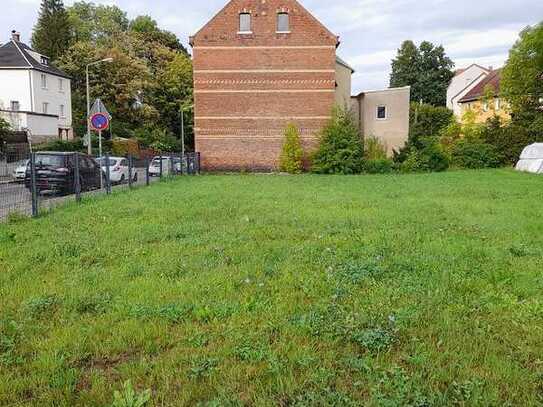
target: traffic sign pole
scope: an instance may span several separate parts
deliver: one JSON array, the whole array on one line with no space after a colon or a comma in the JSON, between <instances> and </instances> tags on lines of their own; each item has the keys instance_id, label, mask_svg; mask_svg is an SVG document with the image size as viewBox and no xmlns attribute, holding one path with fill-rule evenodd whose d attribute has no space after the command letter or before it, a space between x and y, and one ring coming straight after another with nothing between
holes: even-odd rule
<instances>
[{"instance_id":1,"label":"traffic sign pole","mask_svg":"<svg viewBox=\"0 0 543 407\"><path fill-rule=\"evenodd\" d=\"M102 131L100 130L98 134L99 134L99 156L101 161L100 162L100 189L103 190L103 185L102 166L103 161L102 150ZM105 162L106 166L109 167L109 162Z\"/></svg>"}]
</instances>

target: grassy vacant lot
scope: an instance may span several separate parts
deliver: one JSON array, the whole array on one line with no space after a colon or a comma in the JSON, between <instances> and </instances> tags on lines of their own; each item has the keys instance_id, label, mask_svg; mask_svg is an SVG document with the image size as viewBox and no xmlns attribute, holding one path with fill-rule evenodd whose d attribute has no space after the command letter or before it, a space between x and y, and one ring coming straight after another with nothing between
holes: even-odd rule
<instances>
[{"instance_id":1,"label":"grassy vacant lot","mask_svg":"<svg viewBox=\"0 0 543 407\"><path fill-rule=\"evenodd\" d=\"M70 205L40 219L15 222L0 227L0 405L35 406L103 406L112 404L114 393L129 379L137 392L152 390L151 405L253 406L403 405L530 406L543 404L543 178L502 170L424 175L343 177L209 176L182 179L131 192Z\"/></svg>"}]
</instances>

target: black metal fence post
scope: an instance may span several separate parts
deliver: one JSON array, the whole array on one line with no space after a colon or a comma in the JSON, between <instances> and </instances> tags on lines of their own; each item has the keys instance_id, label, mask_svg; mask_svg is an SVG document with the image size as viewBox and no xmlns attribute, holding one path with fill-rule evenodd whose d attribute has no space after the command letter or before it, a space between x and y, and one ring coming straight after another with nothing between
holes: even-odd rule
<instances>
[{"instance_id":1,"label":"black metal fence post","mask_svg":"<svg viewBox=\"0 0 543 407\"><path fill-rule=\"evenodd\" d=\"M111 194L111 186L110 167L110 161L109 154L106 154L105 158L106 164L106 194Z\"/></svg>"},{"instance_id":2,"label":"black metal fence post","mask_svg":"<svg viewBox=\"0 0 543 407\"><path fill-rule=\"evenodd\" d=\"M76 198L76 202L80 202L81 200L81 190L80 169L80 159L79 153L75 153L74 156L74 191Z\"/></svg>"},{"instance_id":3,"label":"black metal fence post","mask_svg":"<svg viewBox=\"0 0 543 407\"><path fill-rule=\"evenodd\" d=\"M149 164L149 160L146 156L145 161L145 178L146 186L148 186L150 185L150 181Z\"/></svg>"},{"instance_id":4,"label":"black metal fence post","mask_svg":"<svg viewBox=\"0 0 543 407\"><path fill-rule=\"evenodd\" d=\"M160 158L159 171L160 175L159 173L160 179L162 179L163 173L163 160L162 153L159 158Z\"/></svg>"},{"instance_id":5,"label":"black metal fence post","mask_svg":"<svg viewBox=\"0 0 543 407\"><path fill-rule=\"evenodd\" d=\"M170 154L169 163L169 173L170 177L173 177L175 174L175 167L174 156Z\"/></svg>"},{"instance_id":6,"label":"black metal fence post","mask_svg":"<svg viewBox=\"0 0 543 407\"><path fill-rule=\"evenodd\" d=\"M36 180L36 156L34 152L32 152L30 162L30 172L31 177L30 182L31 182L32 208L32 217L37 217L39 213L38 202L38 194Z\"/></svg>"},{"instance_id":7,"label":"black metal fence post","mask_svg":"<svg viewBox=\"0 0 543 407\"><path fill-rule=\"evenodd\" d=\"M131 153L128 157L128 180L129 188L131 189L133 185L133 162Z\"/></svg>"}]
</instances>

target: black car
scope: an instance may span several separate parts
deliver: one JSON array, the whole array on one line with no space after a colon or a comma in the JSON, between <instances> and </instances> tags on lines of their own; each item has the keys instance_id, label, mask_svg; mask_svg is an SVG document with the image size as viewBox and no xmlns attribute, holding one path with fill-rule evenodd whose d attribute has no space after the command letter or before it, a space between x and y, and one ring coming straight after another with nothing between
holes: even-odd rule
<instances>
[{"instance_id":1,"label":"black car","mask_svg":"<svg viewBox=\"0 0 543 407\"><path fill-rule=\"evenodd\" d=\"M81 191L88 191L100 188L101 180L103 176L103 172L100 166L92 157L82 153L64 152L38 152L35 156L36 180L36 186L39 193L44 193L67 194L75 193L75 162L77 153L79 160L79 178L81 187ZM31 180L30 165L28 165L25 180L25 185L29 190L31 187Z\"/></svg>"}]
</instances>

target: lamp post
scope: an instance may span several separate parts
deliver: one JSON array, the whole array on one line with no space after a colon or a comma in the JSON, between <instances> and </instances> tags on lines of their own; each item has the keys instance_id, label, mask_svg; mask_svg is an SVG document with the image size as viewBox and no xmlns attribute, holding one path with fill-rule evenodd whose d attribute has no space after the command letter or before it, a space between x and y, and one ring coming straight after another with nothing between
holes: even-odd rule
<instances>
[{"instance_id":1,"label":"lamp post","mask_svg":"<svg viewBox=\"0 0 543 407\"><path fill-rule=\"evenodd\" d=\"M185 140L184 119L184 114L185 108L193 108L193 105L187 106L186 107L182 105L181 105L180 109L181 117L181 139L182 153L181 168L181 172L182 176L184 174L185 162ZM187 166L188 168L188 164L187 162Z\"/></svg>"},{"instance_id":2,"label":"lamp post","mask_svg":"<svg viewBox=\"0 0 543 407\"><path fill-rule=\"evenodd\" d=\"M86 65L86 87L87 109L87 131L88 153L90 155L92 155L92 144L91 139L90 122L89 124L90 116L90 97L89 74L89 68L92 66L97 65L101 63L109 63L113 62L113 58L106 58Z\"/></svg>"}]
</instances>

